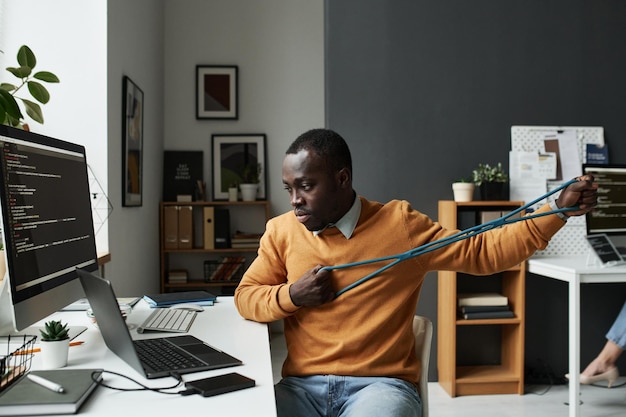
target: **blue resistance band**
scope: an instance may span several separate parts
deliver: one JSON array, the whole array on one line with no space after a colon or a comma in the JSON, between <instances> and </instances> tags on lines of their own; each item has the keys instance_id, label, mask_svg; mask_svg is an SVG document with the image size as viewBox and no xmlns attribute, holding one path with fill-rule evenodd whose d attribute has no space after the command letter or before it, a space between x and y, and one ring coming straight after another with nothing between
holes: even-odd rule
<instances>
[{"instance_id":1,"label":"blue resistance band","mask_svg":"<svg viewBox=\"0 0 626 417\"><path fill-rule=\"evenodd\" d=\"M520 221L528 220L548 215L569 211L580 210L579 206L563 208L537 214L531 214L521 217L510 218L516 215L542 200L574 183L579 180L573 179L561 185L557 188L530 202L514 210L499 218L461 231L453 235L423 245L400 254L388 256L334 266L325 266L319 270L336 270L391 260L393 261L342 289L335 293L337 297L365 282L377 275L401 262L414 257L439 249L448 245L468 238L498 227Z\"/></svg>"}]
</instances>

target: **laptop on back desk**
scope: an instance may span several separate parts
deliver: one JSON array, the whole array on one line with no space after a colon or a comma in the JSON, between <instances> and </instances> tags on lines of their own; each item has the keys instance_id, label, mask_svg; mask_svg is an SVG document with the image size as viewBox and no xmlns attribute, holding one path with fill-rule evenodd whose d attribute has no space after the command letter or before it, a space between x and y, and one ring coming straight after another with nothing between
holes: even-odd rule
<instances>
[{"instance_id":1,"label":"laptop on back desk","mask_svg":"<svg viewBox=\"0 0 626 417\"><path fill-rule=\"evenodd\" d=\"M110 282L89 272L77 269L84 290L97 321L101 333L107 347L137 371L149 379L162 377L241 365L240 360L210 346L193 336L189 335L133 340L123 317L120 312L116 297ZM162 364L178 357L177 364L163 368ZM159 345L158 349L165 348L164 358L158 358L157 347L148 345ZM147 349L147 354L141 354Z\"/></svg>"}]
</instances>

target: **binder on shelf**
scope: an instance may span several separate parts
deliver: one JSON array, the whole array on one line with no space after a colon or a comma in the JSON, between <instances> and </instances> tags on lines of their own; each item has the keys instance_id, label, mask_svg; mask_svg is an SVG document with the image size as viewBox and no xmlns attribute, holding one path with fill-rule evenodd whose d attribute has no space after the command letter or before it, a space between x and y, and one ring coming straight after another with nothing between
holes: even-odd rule
<instances>
[{"instance_id":1,"label":"binder on shelf","mask_svg":"<svg viewBox=\"0 0 626 417\"><path fill-rule=\"evenodd\" d=\"M193 207L184 205L179 207L178 214L178 249L191 249L193 246Z\"/></svg>"},{"instance_id":2,"label":"binder on shelf","mask_svg":"<svg viewBox=\"0 0 626 417\"><path fill-rule=\"evenodd\" d=\"M210 250L215 249L215 211L214 207L210 206L205 206L203 209L203 231L204 249Z\"/></svg>"},{"instance_id":3,"label":"binder on shelf","mask_svg":"<svg viewBox=\"0 0 626 417\"><path fill-rule=\"evenodd\" d=\"M230 215L228 209L214 209L214 216L215 220L214 227L215 249L223 249L230 248L231 244L230 231Z\"/></svg>"},{"instance_id":4,"label":"binder on shelf","mask_svg":"<svg viewBox=\"0 0 626 417\"><path fill-rule=\"evenodd\" d=\"M178 249L178 206L163 206L163 238L164 240L163 245L164 249Z\"/></svg>"}]
</instances>

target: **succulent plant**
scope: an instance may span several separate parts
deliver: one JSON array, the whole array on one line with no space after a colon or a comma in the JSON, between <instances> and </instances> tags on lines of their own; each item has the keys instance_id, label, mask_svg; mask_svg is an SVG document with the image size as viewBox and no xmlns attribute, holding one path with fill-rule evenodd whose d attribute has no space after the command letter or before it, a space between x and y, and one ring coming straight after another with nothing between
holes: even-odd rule
<instances>
[{"instance_id":1,"label":"succulent plant","mask_svg":"<svg viewBox=\"0 0 626 417\"><path fill-rule=\"evenodd\" d=\"M64 324L60 321L56 320L52 320L45 323L44 329L40 329L41 337L41 341L58 341L62 340L69 339L69 329L67 328L67 324Z\"/></svg>"}]
</instances>

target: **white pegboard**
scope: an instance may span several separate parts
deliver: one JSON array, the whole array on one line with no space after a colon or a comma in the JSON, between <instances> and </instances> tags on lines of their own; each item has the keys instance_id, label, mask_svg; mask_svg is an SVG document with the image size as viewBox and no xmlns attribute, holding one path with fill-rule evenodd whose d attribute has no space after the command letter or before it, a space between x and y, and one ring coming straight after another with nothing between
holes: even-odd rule
<instances>
[{"instance_id":1,"label":"white pegboard","mask_svg":"<svg viewBox=\"0 0 626 417\"><path fill-rule=\"evenodd\" d=\"M603 127L583 127L561 126L511 126L511 150L516 151L533 151L543 149L543 141L547 133L563 130L576 130L579 148L580 159L584 164L586 156L585 144L604 144L604 132Z\"/></svg>"},{"instance_id":2,"label":"white pegboard","mask_svg":"<svg viewBox=\"0 0 626 417\"><path fill-rule=\"evenodd\" d=\"M538 151L543 149L543 141L547 133L563 130L576 130L578 140L580 161L585 162L586 152L586 144L604 144L604 132L603 127L582 127L560 126L511 126L511 151ZM584 238L586 234L586 225L584 216L570 218L564 227L554 235L546 249L542 251L537 251L537 255L551 256L568 255L587 255L588 248ZM553 190L562 183L548 181L547 190ZM554 194L549 199L555 199L559 194Z\"/></svg>"}]
</instances>

